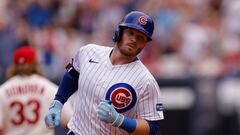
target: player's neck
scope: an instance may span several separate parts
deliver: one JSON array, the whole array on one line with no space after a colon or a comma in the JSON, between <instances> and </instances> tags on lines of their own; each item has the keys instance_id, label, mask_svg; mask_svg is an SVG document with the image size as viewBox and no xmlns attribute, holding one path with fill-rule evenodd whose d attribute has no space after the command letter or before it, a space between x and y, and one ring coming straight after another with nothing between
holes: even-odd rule
<instances>
[{"instance_id":1,"label":"player's neck","mask_svg":"<svg viewBox=\"0 0 240 135\"><path fill-rule=\"evenodd\" d=\"M113 66L114 65L121 65L130 63L138 59L136 58L138 57L131 57L123 55L117 48L118 47L114 47L114 48L110 54L110 60Z\"/></svg>"}]
</instances>

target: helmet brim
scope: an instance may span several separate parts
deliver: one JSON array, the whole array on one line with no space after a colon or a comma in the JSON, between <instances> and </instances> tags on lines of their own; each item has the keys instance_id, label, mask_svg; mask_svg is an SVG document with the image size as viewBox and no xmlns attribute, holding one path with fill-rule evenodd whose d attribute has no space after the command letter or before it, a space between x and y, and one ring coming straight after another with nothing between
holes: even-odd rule
<instances>
[{"instance_id":1,"label":"helmet brim","mask_svg":"<svg viewBox=\"0 0 240 135\"><path fill-rule=\"evenodd\" d=\"M144 29L141 27L137 25L128 23L123 23L125 24L119 24L119 28L125 27L134 29L141 32L146 36L147 36L148 40L148 41L152 41L152 39L149 33L150 32L148 32Z\"/></svg>"}]
</instances>

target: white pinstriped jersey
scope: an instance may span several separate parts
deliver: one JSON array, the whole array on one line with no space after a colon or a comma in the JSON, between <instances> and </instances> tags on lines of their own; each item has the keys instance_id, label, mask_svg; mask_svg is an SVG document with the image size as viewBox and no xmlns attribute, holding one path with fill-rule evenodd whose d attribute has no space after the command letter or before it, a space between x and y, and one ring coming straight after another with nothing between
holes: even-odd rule
<instances>
[{"instance_id":1,"label":"white pinstriped jersey","mask_svg":"<svg viewBox=\"0 0 240 135\"><path fill-rule=\"evenodd\" d=\"M113 48L109 47L100 46L93 44L89 44L79 49L74 59L73 65L76 70L80 72L77 94L75 98L74 112L73 116L67 126L77 135L125 135L129 133L119 128L117 128L103 122L97 118L97 107L102 99L111 100L112 104L119 113L121 113L130 118L142 118L148 120L159 120L163 119L163 114L161 101L160 96L160 90L157 83L154 78L142 63L138 60L135 61L128 64L118 65L112 65L109 57L111 52Z\"/></svg>"},{"instance_id":2,"label":"white pinstriped jersey","mask_svg":"<svg viewBox=\"0 0 240 135\"><path fill-rule=\"evenodd\" d=\"M44 122L44 118L54 97L57 90L57 86L53 83L46 79L38 75L25 76L27 77L16 76L11 78L3 84L1 85L0 90L0 127L3 131L2 135L54 135L54 130L46 128L46 126ZM66 103L63 108L62 114L61 123L66 126L73 112L72 107L70 103Z\"/></svg>"}]
</instances>

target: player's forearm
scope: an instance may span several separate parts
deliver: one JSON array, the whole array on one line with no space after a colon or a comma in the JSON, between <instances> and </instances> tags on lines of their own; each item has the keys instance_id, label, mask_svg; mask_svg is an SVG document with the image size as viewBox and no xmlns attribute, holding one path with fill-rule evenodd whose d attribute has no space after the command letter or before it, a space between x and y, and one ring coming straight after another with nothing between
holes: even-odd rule
<instances>
[{"instance_id":1,"label":"player's forearm","mask_svg":"<svg viewBox=\"0 0 240 135\"><path fill-rule=\"evenodd\" d=\"M133 135L140 135L138 134L145 135L155 135L156 133L157 128L154 128L158 126L156 125L155 121L151 122L149 121L148 123L146 120L142 119L132 119L122 115L124 118L124 119L120 126L118 127L124 130Z\"/></svg>"},{"instance_id":2,"label":"player's forearm","mask_svg":"<svg viewBox=\"0 0 240 135\"><path fill-rule=\"evenodd\" d=\"M133 135L141 135L139 134L144 135L149 135L150 131L150 129L148 124L146 120L140 119L136 119L136 128L134 132L133 131Z\"/></svg>"}]
</instances>

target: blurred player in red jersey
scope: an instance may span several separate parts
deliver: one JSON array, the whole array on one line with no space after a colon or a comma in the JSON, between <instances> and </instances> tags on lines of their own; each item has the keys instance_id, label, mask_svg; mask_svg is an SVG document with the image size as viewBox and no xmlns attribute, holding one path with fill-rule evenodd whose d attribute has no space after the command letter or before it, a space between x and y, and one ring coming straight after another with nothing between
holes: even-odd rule
<instances>
[{"instance_id":1,"label":"blurred player in red jersey","mask_svg":"<svg viewBox=\"0 0 240 135\"><path fill-rule=\"evenodd\" d=\"M9 80L8 80L0 86L0 134L3 135L54 135L54 130L45 127L47 126L44 123L44 117L47 112L50 105L53 99L57 89L56 85L42 76L38 65L36 51L33 47L28 46L24 46L17 49L14 54L13 59L13 63L8 70L8 74ZM67 103L62 112L64 113L61 118L61 124L65 127L72 114L72 109L71 104Z\"/></svg>"}]
</instances>

